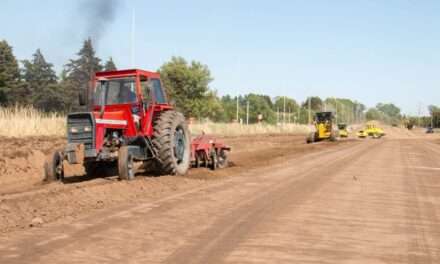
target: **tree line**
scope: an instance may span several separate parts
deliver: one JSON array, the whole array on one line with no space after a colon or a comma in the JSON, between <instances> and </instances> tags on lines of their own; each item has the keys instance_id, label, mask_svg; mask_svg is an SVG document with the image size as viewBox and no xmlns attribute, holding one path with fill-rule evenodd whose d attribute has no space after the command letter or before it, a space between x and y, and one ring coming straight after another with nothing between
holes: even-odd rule
<instances>
[{"instance_id":1,"label":"tree line","mask_svg":"<svg viewBox=\"0 0 440 264\"><path fill-rule=\"evenodd\" d=\"M12 48L5 40L0 41L0 106L22 105L26 106L31 105L42 111L49 112L66 112L73 111L78 109L78 94L80 90L86 88L91 78L97 71L108 70L115 70L116 66L111 57L103 64L100 58L96 56L91 39L86 39L75 58L69 60L64 66L60 75L58 76L53 68L53 64L46 61L46 60L40 49L37 49L30 60L22 60L20 64L15 57Z\"/></svg>"},{"instance_id":2,"label":"tree line","mask_svg":"<svg viewBox=\"0 0 440 264\"><path fill-rule=\"evenodd\" d=\"M189 62L181 57L173 57L158 69L168 96L177 108L187 116L199 120L210 120L216 122L234 122L253 123L262 122L274 124L279 123L297 123L306 124L312 121L314 113L322 111L331 111L335 113L337 123L356 123L368 120L379 120L390 124L408 122L412 118L402 115L400 109L393 104L380 103L369 109L362 103L346 98L327 98L323 99L317 96L310 96L302 102L297 101L293 98L281 96L273 98L268 95L251 93L238 96L225 95L220 97L209 85L214 80L208 66L196 61ZM12 47L4 40L0 42L0 106L23 105L30 105L42 111L49 112L67 112L80 110L78 103L78 94L83 89L87 89L94 74L99 71L117 70L116 65L111 57L104 63L96 54L91 39L86 39L76 55L65 64L60 74L57 75L51 63L47 62L40 49L37 49L30 60L17 61L13 53ZM430 106L432 118L425 118L438 125L440 121L440 112L438 107Z\"/></svg>"}]
</instances>

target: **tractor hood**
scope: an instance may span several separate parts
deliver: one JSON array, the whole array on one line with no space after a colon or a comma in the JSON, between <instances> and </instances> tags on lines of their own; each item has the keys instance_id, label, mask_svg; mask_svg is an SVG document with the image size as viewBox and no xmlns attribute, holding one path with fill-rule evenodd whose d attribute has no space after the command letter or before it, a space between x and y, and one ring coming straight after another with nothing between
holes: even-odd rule
<instances>
[{"instance_id":1,"label":"tractor hood","mask_svg":"<svg viewBox=\"0 0 440 264\"><path fill-rule=\"evenodd\" d=\"M97 126L101 125L107 128L123 129L127 128L128 124L130 118L127 116L126 111L121 111L107 112L107 111L102 114L99 112L94 112L95 121Z\"/></svg>"}]
</instances>

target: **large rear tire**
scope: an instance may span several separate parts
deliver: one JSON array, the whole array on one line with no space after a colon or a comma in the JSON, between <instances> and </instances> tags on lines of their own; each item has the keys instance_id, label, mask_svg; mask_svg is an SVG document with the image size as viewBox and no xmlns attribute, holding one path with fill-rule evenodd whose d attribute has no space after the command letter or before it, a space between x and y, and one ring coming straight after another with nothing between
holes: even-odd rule
<instances>
[{"instance_id":1,"label":"large rear tire","mask_svg":"<svg viewBox=\"0 0 440 264\"><path fill-rule=\"evenodd\" d=\"M128 146L123 146L119 149L118 160L118 168L119 178L122 180L133 180L135 177L135 170L133 156L130 152Z\"/></svg>"},{"instance_id":2,"label":"large rear tire","mask_svg":"<svg viewBox=\"0 0 440 264\"><path fill-rule=\"evenodd\" d=\"M161 113L154 123L154 133L152 141L160 162L159 163L160 174L179 175L185 175L190 167L191 154L190 145L191 143L189 130L184 117L182 114L172 110Z\"/></svg>"},{"instance_id":3,"label":"large rear tire","mask_svg":"<svg viewBox=\"0 0 440 264\"><path fill-rule=\"evenodd\" d=\"M64 179L64 175L63 158L62 153L57 151L53 155L50 160L46 161L44 165L45 172L45 176L44 181L49 182L60 181L61 183Z\"/></svg>"}]
</instances>

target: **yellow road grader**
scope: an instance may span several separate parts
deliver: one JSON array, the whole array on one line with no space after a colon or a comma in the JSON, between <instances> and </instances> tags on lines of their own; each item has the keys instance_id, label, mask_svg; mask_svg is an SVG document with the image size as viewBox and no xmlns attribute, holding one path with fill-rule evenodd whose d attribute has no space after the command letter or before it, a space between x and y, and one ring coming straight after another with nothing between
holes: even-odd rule
<instances>
[{"instance_id":1,"label":"yellow road grader","mask_svg":"<svg viewBox=\"0 0 440 264\"><path fill-rule=\"evenodd\" d=\"M315 131L311 132L307 137L306 141L308 144L324 140L336 141L338 136L337 130L335 129L334 122L334 117L332 112L319 112L315 114L314 127L315 125Z\"/></svg>"}]
</instances>

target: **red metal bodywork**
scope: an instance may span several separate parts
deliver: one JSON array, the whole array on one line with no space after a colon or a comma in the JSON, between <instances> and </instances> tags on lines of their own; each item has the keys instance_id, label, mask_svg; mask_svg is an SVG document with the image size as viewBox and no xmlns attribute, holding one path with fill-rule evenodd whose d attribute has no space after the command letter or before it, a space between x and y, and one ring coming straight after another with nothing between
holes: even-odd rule
<instances>
[{"instance_id":1,"label":"red metal bodywork","mask_svg":"<svg viewBox=\"0 0 440 264\"><path fill-rule=\"evenodd\" d=\"M156 114L174 108L168 104L160 104L153 100L149 103L147 107L144 107L144 100L148 95L143 94L141 87L140 77L145 77L149 79L160 79L160 73L135 69L130 70L126 70L102 72L97 73L92 83L93 91L94 91L97 81L102 78L109 79L115 78L134 77L136 78L136 92L137 102L132 104L106 105L104 110L101 114L101 106L97 105L92 105L92 111L96 121L96 129L95 133L96 137L96 149L98 153L101 150L103 145L105 130L108 129L119 129L123 131L123 135L129 138L139 136L151 137L153 134L153 125L152 123ZM138 110L140 121L140 129L137 128L132 113L133 108L134 109ZM166 96L165 90L162 85L164 95L166 99Z\"/></svg>"}]
</instances>

